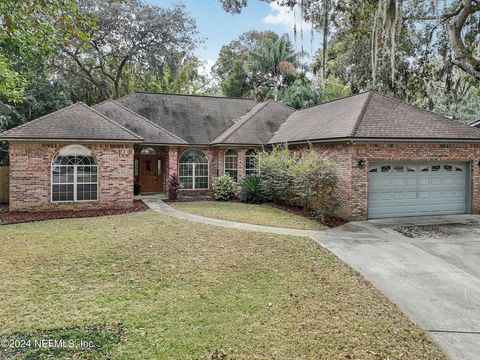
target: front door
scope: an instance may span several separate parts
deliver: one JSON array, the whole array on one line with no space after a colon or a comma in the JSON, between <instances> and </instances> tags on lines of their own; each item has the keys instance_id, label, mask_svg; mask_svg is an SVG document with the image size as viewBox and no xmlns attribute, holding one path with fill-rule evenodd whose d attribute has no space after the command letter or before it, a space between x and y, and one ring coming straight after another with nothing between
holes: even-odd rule
<instances>
[{"instance_id":1,"label":"front door","mask_svg":"<svg viewBox=\"0 0 480 360\"><path fill-rule=\"evenodd\" d=\"M139 179L141 186L141 193L155 193L164 191L164 164L163 157L156 155L141 155L139 159Z\"/></svg>"}]
</instances>

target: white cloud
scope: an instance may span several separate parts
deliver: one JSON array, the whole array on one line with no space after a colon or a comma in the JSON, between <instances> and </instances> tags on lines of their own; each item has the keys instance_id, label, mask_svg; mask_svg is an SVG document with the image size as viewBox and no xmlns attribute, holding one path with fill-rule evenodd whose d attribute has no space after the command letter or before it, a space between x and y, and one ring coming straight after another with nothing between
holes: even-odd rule
<instances>
[{"instance_id":1,"label":"white cloud","mask_svg":"<svg viewBox=\"0 0 480 360\"><path fill-rule=\"evenodd\" d=\"M264 23L274 25L284 25L288 30L292 30L296 22L297 27L297 31L300 31L300 27L304 30L311 30L311 24L305 22L303 19L301 21L301 14L300 10L297 5L294 9L288 7L279 5L275 1L269 4L272 12L264 18L262 20Z\"/></svg>"}]
</instances>

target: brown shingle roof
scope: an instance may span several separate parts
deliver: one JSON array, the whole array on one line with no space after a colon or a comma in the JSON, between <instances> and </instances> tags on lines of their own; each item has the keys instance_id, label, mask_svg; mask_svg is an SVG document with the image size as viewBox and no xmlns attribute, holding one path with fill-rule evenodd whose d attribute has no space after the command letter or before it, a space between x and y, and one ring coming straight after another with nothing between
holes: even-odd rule
<instances>
[{"instance_id":1,"label":"brown shingle roof","mask_svg":"<svg viewBox=\"0 0 480 360\"><path fill-rule=\"evenodd\" d=\"M455 121L398 100L377 93L373 91L368 91L360 94L337 100L299 111L290 116L271 139L269 143L294 142L349 138L374 139L402 139L463 140L480 140L480 131Z\"/></svg>"},{"instance_id":2,"label":"brown shingle roof","mask_svg":"<svg viewBox=\"0 0 480 360\"><path fill-rule=\"evenodd\" d=\"M279 127L295 110L272 100L268 100L255 106L251 111L239 119L228 129L218 137L212 141L212 144L252 144L261 145L267 143L274 133Z\"/></svg>"},{"instance_id":3,"label":"brown shingle roof","mask_svg":"<svg viewBox=\"0 0 480 360\"><path fill-rule=\"evenodd\" d=\"M208 144L218 136L234 124L234 120L248 113L258 102L249 99L203 96L170 94L148 93L137 92L116 100L121 104L181 138L191 144Z\"/></svg>"},{"instance_id":4,"label":"brown shingle roof","mask_svg":"<svg viewBox=\"0 0 480 360\"><path fill-rule=\"evenodd\" d=\"M31 140L38 139L66 140L70 139L81 140L109 140L135 142L140 142L143 140L140 136L129 130L83 103L78 103L69 106L14 128L6 131L0 135L0 138L12 140L19 139L17 140L27 139Z\"/></svg>"},{"instance_id":5,"label":"brown shingle roof","mask_svg":"<svg viewBox=\"0 0 480 360\"><path fill-rule=\"evenodd\" d=\"M152 144L185 144L187 142L138 114L135 113L114 100L107 100L92 107L109 118L113 120L122 126L132 131L143 138L145 143Z\"/></svg>"}]
</instances>

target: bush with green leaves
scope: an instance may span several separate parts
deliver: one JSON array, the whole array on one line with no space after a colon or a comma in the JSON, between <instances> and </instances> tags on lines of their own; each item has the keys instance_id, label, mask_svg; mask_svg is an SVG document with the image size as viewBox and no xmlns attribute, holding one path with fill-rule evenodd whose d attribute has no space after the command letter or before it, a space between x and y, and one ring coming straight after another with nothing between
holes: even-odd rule
<instances>
[{"instance_id":1,"label":"bush with green leaves","mask_svg":"<svg viewBox=\"0 0 480 360\"><path fill-rule=\"evenodd\" d=\"M247 203L256 204L265 202L265 197L262 184L260 177L252 175L254 176L248 176L243 179L240 185L241 185L239 197L240 201Z\"/></svg>"},{"instance_id":2,"label":"bush with green leaves","mask_svg":"<svg viewBox=\"0 0 480 360\"><path fill-rule=\"evenodd\" d=\"M235 198L237 185L234 179L230 175L226 174L221 176L214 178L212 182L212 193L215 200L219 200L226 201Z\"/></svg>"},{"instance_id":3,"label":"bush with green leaves","mask_svg":"<svg viewBox=\"0 0 480 360\"><path fill-rule=\"evenodd\" d=\"M279 203L289 203L289 201L292 197L292 192L293 174L292 169L294 168L296 160L296 155L285 146L274 146L271 152L264 151L258 154L258 163L260 171L260 176L265 195L267 200Z\"/></svg>"},{"instance_id":4,"label":"bush with green leaves","mask_svg":"<svg viewBox=\"0 0 480 360\"><path fill-rule=\"evenodd\" d=\"M334 193L338 181L338 177L336 169L327 159L323 158L313 149L304 152L290 151L287 146L276 146L269 152L260 152L259 159L260 177L264 191L268 199L275 202L292 205L319 211L331 214L338 206Z\"/></svg>"}]
</instances>

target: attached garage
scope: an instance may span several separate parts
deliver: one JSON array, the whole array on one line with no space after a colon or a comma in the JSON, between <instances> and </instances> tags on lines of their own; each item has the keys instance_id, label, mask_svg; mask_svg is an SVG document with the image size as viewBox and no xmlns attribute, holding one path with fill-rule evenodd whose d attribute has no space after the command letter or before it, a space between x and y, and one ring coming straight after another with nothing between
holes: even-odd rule
<instances>
[{"instance_id":1,"label":"attached garage","mask_svg":"<svg viewBox=\"0 0 480 360\"><path fill-rule=\"evenodd\" d=\"M369 189L368 194L368 215L370 219L379 218L412 216L443 215L452 214L461 214L469 212L469 164L464 162L450 162L430 161L428 162L380 162L370 164L368 176Z\"/></svg>"}]
</instances>

